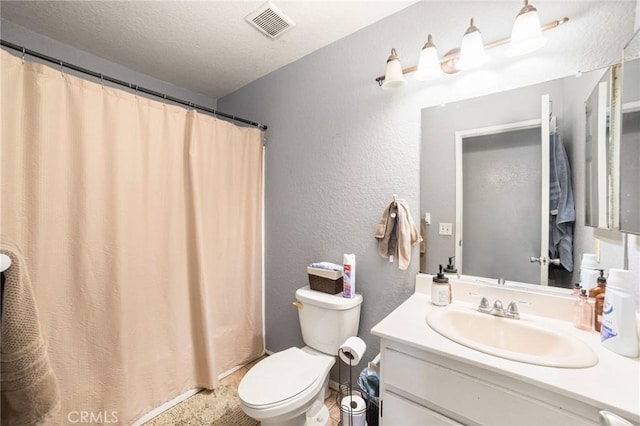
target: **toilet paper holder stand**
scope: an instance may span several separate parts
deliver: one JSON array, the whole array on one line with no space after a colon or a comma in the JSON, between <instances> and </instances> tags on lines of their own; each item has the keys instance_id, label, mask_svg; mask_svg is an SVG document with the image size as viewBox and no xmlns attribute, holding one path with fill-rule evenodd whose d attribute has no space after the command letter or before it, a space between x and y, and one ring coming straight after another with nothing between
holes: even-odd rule
<instances>
[{"instance_id":1,"label":"toilet paper holder stand","mask_svg":"<svg viewBox=\"0 0 640 426\"><path fill-rule=\"evenodd\" d=\"M366 424L365 419L369 403L368 398L363 398L363 392L357 386L355 389L352 383L353 376L352 372L355 365L352 361L354 356L340 348L339 351L338 380L338 391L336 403L340 409L340 426L363 426ZM348 379L343 382L342 377L342 362L348 365L348 375ZM348 364L343 360L341 354L351 361Z\"/></svg>"}]
</instances>

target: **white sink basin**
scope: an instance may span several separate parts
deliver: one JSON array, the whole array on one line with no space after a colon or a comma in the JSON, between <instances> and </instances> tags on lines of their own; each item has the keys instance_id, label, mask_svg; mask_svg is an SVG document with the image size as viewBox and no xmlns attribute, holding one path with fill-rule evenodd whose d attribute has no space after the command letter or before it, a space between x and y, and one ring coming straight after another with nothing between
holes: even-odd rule
<instances>
[{"instance_id":1,"label":"white sink basin","mask_svg":"<svg viewBox=\"0 0 640 426\"><path fill-rule=\"evenodd\" d=\"M520 362L546 366L570 368L584 368L598 364L598 358L591 348L578 338L538 327L521 320L503 318L470 310L459 310L455 308L449 307L444 309L437 309L427 315L426 321L430 327L443 336L470 348L492 355Z\"/></svg>"}]
</instances>

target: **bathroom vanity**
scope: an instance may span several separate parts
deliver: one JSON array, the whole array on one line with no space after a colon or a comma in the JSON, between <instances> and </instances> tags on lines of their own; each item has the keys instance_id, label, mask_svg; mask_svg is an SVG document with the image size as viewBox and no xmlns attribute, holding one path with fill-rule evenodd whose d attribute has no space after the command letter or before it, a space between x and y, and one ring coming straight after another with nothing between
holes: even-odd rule
<instances>
[{"instance_id":1,"label":"bathroom vanity","mask_svg":"<svg viewBox=\"0 0 640 426\"><path fill-rule=\"evenodd\" d=\"M467 424L490 425L598 425L602 409L640 426L640 360L620 356L601 347L599 333L577 330L570 321L575 298L563 294L543 293L527 290L475 284L470 281L452 279L453 304L445 308L431 305L430 296L431 275L418 274L416 281L416 293L372 329L372 334L381 337L380 421L382 425L450 425ZM489 315L476 313L480 298L479 294L492 301L499 299L506 305L513 300L529 302L519 305L520 319L496 318L496 321L519 321L522 327L530 327L582 343L586 352L595 355L596 365L580 368L556 367L538 364L548 361L552 365L556 356L550 349L548 356L540 347L555 346L547 341L542 345L532 345L530 350L538 353L529 362L515 361L496 350L501 356L490 354L491 350L481 351L456 342L435 331L425 320L432 311L455 310L473 315Z\"/></svg>"}]
</instances>

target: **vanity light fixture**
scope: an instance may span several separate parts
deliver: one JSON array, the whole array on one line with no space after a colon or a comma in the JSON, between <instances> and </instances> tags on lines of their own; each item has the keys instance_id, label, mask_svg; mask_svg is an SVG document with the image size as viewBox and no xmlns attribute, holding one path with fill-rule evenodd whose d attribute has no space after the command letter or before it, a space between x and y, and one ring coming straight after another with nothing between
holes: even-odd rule
<instances>
[{"instance_id":1,"label":"vanity light fixture","mask_svg":"<svg viewBox=\"0 0 640 426\"><path fill-rule=\"evenodd\" d=\"M436 47L432 40L432 36L430 33L426 42L421 51L417 71L413 77L417 80L431 80L439 77L443 74Z\"/></svg>"},{"instance_id":2,"label":"vanity light fixture","mask_svg":"<svg viewBox=\"0 0 640 426\"><path fill-rule=\"evenodd\" d=\"M403 74L416 72L415 79L420 80L430 80L446 74L453 74L465 69L474 68L487 61L486 51L504 45L509 45L505 53L508 56L516 56L531 52L540 48L546 43L546 39L541 33L555 28L569 21L568 17L553 21L541 27L536 8L526 0L517 16L513 28L511 38L503 39L486 44L483 43L481 34L472 17L470 24L463 37L461 47L451 49L439 58L430 33L426 42L421 51L418 66L402 69L395 48L387 61L386 75L375 78L378 84L384 88L396 88L406 84Z\"/></svg>"},{"instance_id":3,"label":"vanity light fixture","mask_svg":"<svg viewBox=\"0 0 640 426\"><path fill-rule=\"evenodd\" d=\"M391 53L387 61L386 70L384 80L382 84L382 89L392 88L396 88L405 85L406 81L403 74L403 70L398 56L397 55L395 48L392 48Z\"/></svg>"},{"instance_id":4,"label":"vanity light fixture","mask_svg":"<svg viewBox=\"0 0 640 426\"><path fill-rule=\"evenodd\" d=\"M505 53L508 56L516 56L532 52L540 48L546 43L546 39L542 34L540 22L536 8L528 3L528 0L525 0L525 5L518 14L514 23L510 43Z\"/></svg>"},{"instance_id":5,"label":"vanity light fixture","mask_svg":"<svg viewBox=\"0 0 640 426\"><path fill-rule=\"evenodd\" d=\"M460 57L456 67L460 70L466 70L478 67L487 62L487 57L484 45L480 31L474 24L474 19L471 17L470 24L463 37L460 50Z\"/></svg>"}]
</instances>

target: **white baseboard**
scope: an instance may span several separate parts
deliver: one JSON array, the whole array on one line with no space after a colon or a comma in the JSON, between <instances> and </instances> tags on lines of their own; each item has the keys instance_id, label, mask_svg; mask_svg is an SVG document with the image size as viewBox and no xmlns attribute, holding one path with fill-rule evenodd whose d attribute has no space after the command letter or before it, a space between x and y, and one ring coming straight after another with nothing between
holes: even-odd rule
<instances>
[{"instance_id":1,"label":"white baseboard","mask_svg":"<svg viewBox=\"0 0 640 426\"><path fill-rule=\"evenodd\" d=\"M189 390L167 402L147 413L138 419L132 426L140 426L145 423L183 401L204 389L205 388L195 388L190 390ZM221 380L247 365L248 364L243 364L226 371L218 375L218 380ZM269 355L274 352L266 351Z\"/></svg>"},{"instance_id":2,"label":"white baseboard","mask_svg":"<svg viewBox=\"0 0 640 426\"><path fill-rule=\"evenodd\" d=\"M201 391L204 388L195 388L190 390L189 390L171 400L156 408L139 418L132 426L139 426L145 423L169 409L190 397Z\"/></svg>"}]
</instances>

